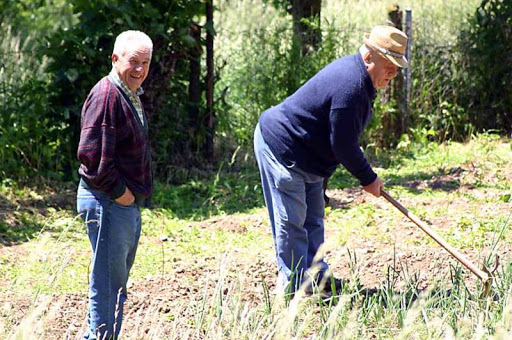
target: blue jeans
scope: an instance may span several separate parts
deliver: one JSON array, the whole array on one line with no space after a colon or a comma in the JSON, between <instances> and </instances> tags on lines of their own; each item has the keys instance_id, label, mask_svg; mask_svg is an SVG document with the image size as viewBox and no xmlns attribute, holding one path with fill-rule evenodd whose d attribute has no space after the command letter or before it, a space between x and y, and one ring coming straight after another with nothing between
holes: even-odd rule
<instances>
[{"instance_id":1,"label":"blue jeans","mask_svg":"<svg viewBox=\"0 0 512 340\"><path fill-rule=\"evenodd\" d=\"M284 165L272 152L262 137L259 125L256 126L254 138L255 155L259 167L265 201L269 214L277 260L279 277L277 281L285 287L289 287L291 291L296 291L307 277L308 270L316 266L321 276L329 268L322 258L315 258L319 248L324 242L324 225L323 221L325 204L323 197L323 177L306 172L300 169L295 165Z\"/></svg>"},{"instance_id":2,"label":"blue jeans","mask_svg":"<svg viewBox=\"0 0 512 340\"><path fill-rule=\"evenodd\" d=\"M130 270L134 262L141 231L141 222L140 209L137 205L123 206L113 201L104 193L86 188L81 181L77 194L77 210L85 222L88 236L92 247L91 273L89 291L88 328L84 335L84 339L117 339L121 328L124 303L127 297L127 291L126 286Z\"/></svg>"}]
</instances>

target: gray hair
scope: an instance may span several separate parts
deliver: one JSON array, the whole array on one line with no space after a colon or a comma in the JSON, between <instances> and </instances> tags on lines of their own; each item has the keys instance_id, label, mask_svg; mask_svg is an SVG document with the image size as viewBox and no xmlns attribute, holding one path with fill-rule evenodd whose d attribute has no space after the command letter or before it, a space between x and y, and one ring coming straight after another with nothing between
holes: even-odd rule
<instances>
[{"instance_id":1,"label":"gray hair","mask_svg":"<svg viewBox=\"0 0 512 340\"><path fill-rule=\"evenodd\" d=\"M376 52L372 49L367 46L368 45L362 44L359 49L359 52L363 58L363 60L366 54L370 54L370 55L373 61L375 57L382 58L377 52Z\"/></svg>"},{"instance_id":2,"label":"gray hair","mask_svg":"<svg viewBox=\"0 0 512 340\"><path fill-rule=\"evenodd\" d=\"M113 53L117 55L124 55L126 49L129 45L130 41L136 41L140 42L149 48L152 55L153 49L153 43L151 39L148 35L141 31L133 30L129 30L121 33L117 36L115 42L114 46Z\"/></svg>"},{"instance_id":3,"label":"gray hair","mask_svg":"<svg viewBox=\"0 0 512 340\"><path fill-rule=\"evenodd\" d=\"M368 48L365 44L362 44L359 49L360 54L364 57L364 56L366 53L370 53L371 55L372 51L372 50Z\"/></svg>"}]
</instances>

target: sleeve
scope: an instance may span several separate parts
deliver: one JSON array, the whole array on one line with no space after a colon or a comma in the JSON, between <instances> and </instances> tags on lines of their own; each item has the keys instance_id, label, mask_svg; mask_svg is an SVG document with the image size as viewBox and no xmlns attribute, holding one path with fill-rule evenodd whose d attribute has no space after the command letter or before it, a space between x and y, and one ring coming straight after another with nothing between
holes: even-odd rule
<instances>
[{"instance_id":1,"label":"sleeve","mask_svg":"<svg viewBox=\"0 0 512 340\"><path fill-rule=\"evenodd\" d=\"M330 141L332 150L338 162L344 166L350 173L358 179L363 186L370 184L378 177L366 159L359 145L359 138L361 137L363 129L363 123L358 114L358 110L342 108L343 109L332 109L330 112Z\"/></svg>"},{"instance_id":2,"label":"sleeve","mask_svg":"<svg viewBox=\"0 0 512 340\"><path fill-rule=\"evenodd\" d=\"M96 92L93 90L85 102L82 112L82 123L80 136L80 140L77 152L77 157L81 164L80 169L80 173L93 188L104 192L113 199L120 197L126 191L126 185L122 179L116 167L114 158L116 146L115 109L115 100L111 98L107 91Z\"/></svg>"}]
</instances>

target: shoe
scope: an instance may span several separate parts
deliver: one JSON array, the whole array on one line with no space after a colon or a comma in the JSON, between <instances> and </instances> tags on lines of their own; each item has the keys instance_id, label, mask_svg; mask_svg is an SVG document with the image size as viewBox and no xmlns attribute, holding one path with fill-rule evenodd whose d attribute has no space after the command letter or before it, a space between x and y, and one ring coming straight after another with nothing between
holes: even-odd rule
<instances>
[{"instance_id":1,"label":"shoe","mask_svg":"<svg viewBox=\"0 0 512 340\"><path fill-rule=\"evenodd\" d=\"M310 296L314 294L319 294L323 298L329 298L333 296L341 294L341 293L346 285L346 283L344 280L336 278L330 275L325 277L321 277L320 280L315 280L312 284L308 286L305 290L306 295Z\"/></svg>"},{"instance_id":2,"label":"shoe","mask_svg":"<svg viewBox=\"0 0 512 340\"><path fill-rule=\"evenodd\" d=\"M330 276L321 282L322 287L321 287L323 292L328 292L333 293L336 295L340 294L343 290L343 289L346 284L346 282L344 282L344 280L336 278L332 276Z\"/></svg>"}]
</instances>

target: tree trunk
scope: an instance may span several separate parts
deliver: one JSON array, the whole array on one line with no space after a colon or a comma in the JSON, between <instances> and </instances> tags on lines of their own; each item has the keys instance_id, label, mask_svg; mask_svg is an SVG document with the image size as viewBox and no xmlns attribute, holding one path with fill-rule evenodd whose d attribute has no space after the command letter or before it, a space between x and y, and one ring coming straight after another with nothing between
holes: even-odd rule
<instances>
[{"instance_id":1,"label":"tree trunk","mask_svg":"<svg viewBox=\"0 0 512 340\"><path fill-rule=\"evenodd\" d=\"M189 52L189 63L190 71L189 75L188 102L188 111L187 128L188 140L186 143L186 150L182 150L186 158L196 158L193 156L198 153L201 146L200 142L201 138L200 127L199 123L200 121L201 83L201 68L200 63L202 51L201 44L201 28L195 24L191 24L189 31L190 36L194 38L195 42L194 47Z\"/></svg>"},{"instance_id":2,"label":"tree trunk","mask_svg":"<svg viewBox=\"0 0 512 340\"><path fill-rule=\"evenodd\" d=\"M214 94L214 54L213 47L214 43L213 41L214 37L212 32L213 28L213 0L206 0L206 16L208 29L206 31L206 65L207 69L206 84L206 93L207 109L205 122L206 124L206 136L204 152L205 154L205 158L212 164L214 160L214 146L215 124L215 118L213 94Z\"/></svg>"},{"instance_id":3,"label":"tree trunk","mask_svg":"<svg viewBox=\"0 0 512 340\"><path fill-rule=\"evenodd\" d=\"M301 50L302 55L306 55L316 48L321 40L320 20L321 8L321 0L290 0L291 8L291 12L293 19L294 37L298 40Z\"/></svg>"}]
</instances>

